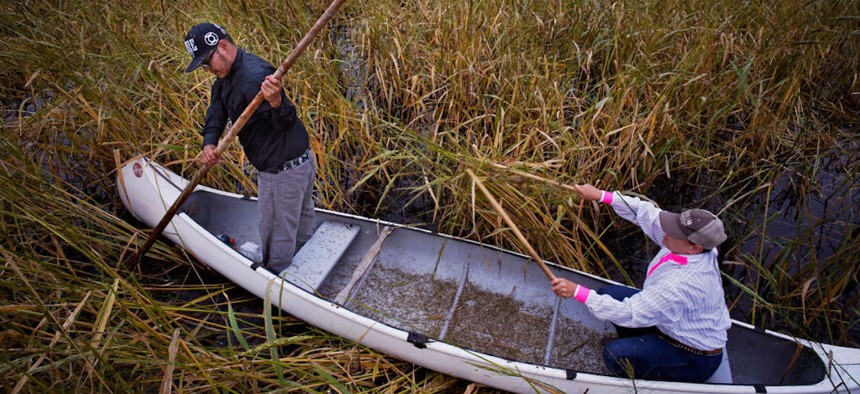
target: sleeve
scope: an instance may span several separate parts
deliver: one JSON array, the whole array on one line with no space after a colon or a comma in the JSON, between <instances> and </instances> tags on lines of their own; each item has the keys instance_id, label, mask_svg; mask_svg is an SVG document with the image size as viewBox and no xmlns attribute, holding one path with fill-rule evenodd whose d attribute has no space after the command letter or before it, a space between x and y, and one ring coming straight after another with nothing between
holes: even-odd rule
<instances>
[{"instance_id":1,"label":"sleeve","mask_svg":"<svg viewBox=\"0 0 860 394\"><path fill-rule=\"evenodd\" d=\"M281 93L282 102L280 107L276 108L271 108L267 101L265 103L266 107L270 108L269 115L269 119L273 129L278 132L287 132L293 128L297 120L296 109L292 102L288 100L283 90Z\"/></svg>"},{"instance_id":2,"label":"sleeve","mask_svg":"<svg viewBox=\"0 0 860 394\"><path fill-rule=\"evenodd\" d=\"M297 121L296 109L293 103L287 97L282 87L280 94L282 102L278 108L272 108L268 101L264 99L256 111L256 115L261 119L258 119L269 126L275 133L290 132ZM266 77L275 73L276 69L272 66L266 63L261 63L254 70L255 75L253 84L246 85L246 93L249 103L260 91L260 86Z\"/></svg>"},{"instance_id":3,"label":"sleeve","mask_svg":"<svg viewBox=\"0 0 860 394\"><path fill-rule=\"evenodd\" d=\"M604 201L608 200L610 205L616 214L640 227L649 238L661 247L663 247L663 237L665 233L660 225L659 214L662 210L651 202L643 200L637 197L630 196L626 196L617 191L610 194L612 195L604 199Z\"/></svg>"},{"instance_id":4,"label":"sleeve","mask_svg":"<svg viewBox=\"0 0 860 394\"><path fill-rule=\"evenodd\" d=\"M221 85L217 80L212 86L211 93L210 102L205 119L205 123L200 133L203 137L203 146L210 145L217 145L218 141L226 126L227 120L227 111L225 105L221 99Z\"/></svg>"},{"instance_id":5,"label":"sleeve","mask_svg":"<svg viewBox=\"0 0 860 394\"><path fill-rule=\"evenodd\" d=\"M681 317L682 309L676 301L678 296L672 288L647 288L621 302L608 295L601 295L592 290L588 290L585 303L590 312L599 319L611 322L617 325L633 328L648 327L669 322L677 321Z\"/></svg>"}]
</instances>

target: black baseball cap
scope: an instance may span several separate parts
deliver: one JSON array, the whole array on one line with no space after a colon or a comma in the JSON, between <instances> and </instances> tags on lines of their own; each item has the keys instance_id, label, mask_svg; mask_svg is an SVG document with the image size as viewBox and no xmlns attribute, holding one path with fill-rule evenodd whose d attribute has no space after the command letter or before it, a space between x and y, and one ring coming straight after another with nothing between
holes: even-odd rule
<instances>
[{"instance_id":1,"label":"black baseball cap","mask_svg":"<svg viewBox=\"0 0 860 394\"><path fill-rule=\"evenodd\" d=\"M186 69L186 73L190 72L198 68L210 52L215 49L218 43L222 39L230 40L230 36L225 29L218 25L210 22L205 22L192 27L184 39L185 46L193 60Z\"/></svg>"}]
</instances>

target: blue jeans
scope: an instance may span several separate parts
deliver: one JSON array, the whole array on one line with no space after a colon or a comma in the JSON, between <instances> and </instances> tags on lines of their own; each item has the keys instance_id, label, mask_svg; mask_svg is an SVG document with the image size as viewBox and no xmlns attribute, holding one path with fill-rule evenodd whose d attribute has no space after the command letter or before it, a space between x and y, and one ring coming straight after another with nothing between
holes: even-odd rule
<instances>
[{"instance_id":1,"label":"blue jeans","mask_svg":"<svg viewBox=\"0 0 860 394\"><path fill-rule=\"evenodd\" d=\"M709 355L701 354L682 348L668 341L664 335L655 327L632 328L615 325L619 338L606 345L603 352L603 359L608 368L618 375L638 379L679 381L684 382L702 382L709 378L721 364L722 354ZM641 290L615 285L610 285L597 290L597 294L606 294L621 302Z\"/></svg>"}]
</instances>

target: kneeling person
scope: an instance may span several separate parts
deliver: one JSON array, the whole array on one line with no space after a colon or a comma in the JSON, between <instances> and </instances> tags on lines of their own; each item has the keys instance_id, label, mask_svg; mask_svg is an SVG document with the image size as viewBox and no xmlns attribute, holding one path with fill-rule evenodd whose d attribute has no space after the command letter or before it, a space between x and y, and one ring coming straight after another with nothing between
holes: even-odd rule
<instances>
[{"instance_id":1,"label":"kneeling person","mask_svg":"<svg viewBox=\"0 0 860 394\"><path fill-rule=\"evenodd\" d=\"M703 382L719 368L731 323L723 292L716 247L727 239L723 225L716 216L706 210L694 209L676 213L661 210L649 202L617 193L602 191L590 185L576 185L577 192L584 199L609 204L618 215L640 227L661 249L649 264L642 290L621 286L608 286L595 291L560 277L552 281L553 291L559 296L566 298L573 297L584 304L597 317L615 325L620 338L607 344L603 353L604 362L616 375L640 379Z\"/></svg>"}]
</instances>

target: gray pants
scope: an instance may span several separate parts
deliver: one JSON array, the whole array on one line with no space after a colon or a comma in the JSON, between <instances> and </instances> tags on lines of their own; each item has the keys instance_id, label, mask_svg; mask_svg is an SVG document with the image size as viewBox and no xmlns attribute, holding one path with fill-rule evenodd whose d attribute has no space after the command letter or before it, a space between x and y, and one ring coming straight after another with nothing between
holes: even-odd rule
<instances>
[{"instance_id":1,"label":"gray pants","mask_svg":"<svg viewBox=\"0 0 860 394\"><path fill-rule=\"evenodd\" d=\"M310 160L298 166L275 174L259 171L258 186L258 203L260 218L259 230L263 257L262 265L272 272L279 273L289 266L296 251L297 243L303 244L313 235L314 219L313 188L316 172L316 163L312 154Z\"/></svg>"}]
</instances>

